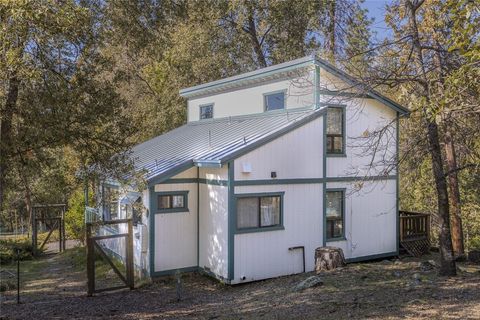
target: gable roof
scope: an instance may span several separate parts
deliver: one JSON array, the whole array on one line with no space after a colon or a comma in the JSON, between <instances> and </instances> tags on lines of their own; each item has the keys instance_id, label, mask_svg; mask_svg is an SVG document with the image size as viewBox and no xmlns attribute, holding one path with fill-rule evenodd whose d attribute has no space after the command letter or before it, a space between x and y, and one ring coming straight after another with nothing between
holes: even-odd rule
<instances>
[{"instance_id":1,"label":"gable roof","mask_svg":"<svg viewBox=\"0 0 480 320\"><path fill-rule=\"evenodd\" d=\"M185 170L195 165L200 166L213 166L218 167L225 163L309 122L323 114L326 108L319 109L309 108L280 111L272 111L260 114L239 116L218 119L202 120L188 123L171 131L140 144L134 147L132 156L136 170L146 170L145 178L151 183L153 179L157 180L163 177L168 177Z\"/></svg>"},{"instance_id":2,"label":"gable roof","mask_svg":"<svg viewBox=\"0 0 480 320\"><path fill-rule=\"evenodd\" d=\"M324 60L319 58L315 54L298 59L249 72L234 76L183 89L179 91L180 96L187 98L205 94L213 94L217 92L249 84L276 76L310 66L316 65L324 69L328 72L333 74L354 87L358 88L365 92L368 98L377 100L401 114L405 115L411 113L408 109L351 76L342 70L336 67Z\"/></svg>"}]
</instances>

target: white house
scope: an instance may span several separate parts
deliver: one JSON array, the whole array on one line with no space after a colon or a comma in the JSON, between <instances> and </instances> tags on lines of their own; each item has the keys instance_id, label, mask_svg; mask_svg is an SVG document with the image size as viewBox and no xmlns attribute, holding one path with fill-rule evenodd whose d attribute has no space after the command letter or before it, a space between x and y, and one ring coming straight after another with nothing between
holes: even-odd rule
<instances>
[{"instance_id":1,"label":"white house","mask_svg":"<svg viewBox=\"0 0 480 320\"><path fill-rule=\"evenodd\" d=\"M365 88L343 72L315 56L310 56L236 76L181 90L180 95L188 100L188 124L138 145L132 150L136 168L144 171L148 187L141 194L129 193L111 200L104 213L108 219L117 212L131 213L131 202L142 202L145 208L135 228L138 238L135 242L135 264L152 277L171 274L177 271L203 271L227 283L234 284L314 270L314 249L328 245L342 248L348 262L398 255L398 174L381 161L387 156L395 160L398 150L398 117L407 114L408 110L373 90ZM361 142L387 126L375 157L363 151ZM116 185L104 185L105 195Z\"/></svg>"}]
</instances>

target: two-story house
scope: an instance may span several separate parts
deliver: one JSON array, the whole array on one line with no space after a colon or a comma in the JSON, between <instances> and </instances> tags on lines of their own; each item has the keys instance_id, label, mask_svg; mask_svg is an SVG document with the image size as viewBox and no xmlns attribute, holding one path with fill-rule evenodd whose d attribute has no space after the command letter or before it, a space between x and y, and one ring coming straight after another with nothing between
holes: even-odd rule
<instances>
[{"instance_id":1,"label":"two-story house","mask_svg":"<svg viewBox=\"0 0 480 320\"><path fill-rule=\"evenodd\" d=\"M134 147L133 156L137 170L144 170L148 188L141 194L127 194L113 202L115 212L126 214L131 201L141 201L146 208L137 227L142 232L143 245L136 241L135 263L152 277L170 274L176 271L203 271L225 282L233 284L314 270L314 249L324 246L341 247L348 262L398 255L398 174L381 161L387 156L394 159L398 152L398 117L407 114L408 110L380 94L361 85L348 75L314 55L247 73L181 90L180 95L188 100L188 121L185 125ZM391 137L380 137L376 155L366 151L365 144L375 132L389 132Z\"/></svg>"}]
</instances>

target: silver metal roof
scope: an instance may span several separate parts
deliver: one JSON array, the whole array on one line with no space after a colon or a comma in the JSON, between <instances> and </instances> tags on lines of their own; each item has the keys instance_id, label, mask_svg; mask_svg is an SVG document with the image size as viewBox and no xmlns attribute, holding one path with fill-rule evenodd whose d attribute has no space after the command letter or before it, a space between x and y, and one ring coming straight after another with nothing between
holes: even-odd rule
<instances>
[{"instance_id":1,"label":"silver metal roof","mask_svg":"<svg viewBox=\"0 0 480 320\"><path fill-rule=\"evenodd\" d=\"M203 166L218 166L255 148L320 116L326 109L303 108L278 111L273 111L257 114L231 117L218 119L202 120L188 123L167 133L149 140L134 147L132 156L137 170L146 170L146 180L161 176L166 176L175 171L179 172L185 170L194 165Z\"/></svg>"}]
</instances>

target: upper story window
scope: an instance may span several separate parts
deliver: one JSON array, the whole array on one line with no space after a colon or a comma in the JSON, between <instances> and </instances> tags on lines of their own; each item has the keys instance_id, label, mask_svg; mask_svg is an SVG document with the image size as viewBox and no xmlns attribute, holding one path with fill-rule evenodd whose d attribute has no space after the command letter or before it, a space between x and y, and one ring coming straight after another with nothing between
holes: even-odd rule
<instances>
[{"instance_id":1,"label":"upper story window","mask_svg":"<svg viewBox=\"0 0 480 320\"><path fill-rule=\"evenodd\" d=\"M207 104L209 105L204 105L200 106L200 119L208 119L213 118L213 104Z\"/></svg>"},{"instance_id":2,"label":"upper story window","mask_svg":"<svg viewBox=\"0 0 480 320\"><path fill-rule=\"evenodd\" d=\"M175 191L171 192L163 192L157 193L157 213L185 212L189 211L188 210L188 191Z\"/></svg>"},{"instance_id":3,"label":"upper story window","mask_svg":"<svg viewBox=\"0 0 480 320\"><path fill-rule=\"evenodd\" d=\"M327 130L326 134L327 146L327 154L345 154L344 137L344 130L345 132L344 123L344 108L340 107L329 107L327 110Z\"/></svg>"},{"instance_id":4,"label":"upper story window","mask_svg":"<svg viewBox=\"0 0 480 320\"><path fill-rule=\"evenodd\" d=\"M113 220L118 218L119 212L119 192L118 187L109 185L104 185L103 194L103 204L104 216L104 220Z\"/></svg>"},{"instance_id":5,"label":"upper story window","mask_svg":"<svg viewBox=\"0 0 480 320\"><path fill-rule=\"evenodd\" d=\"M277 110L286 108L285 107L285 91L281 91L279 92L275 92L264 94L264 107L265 111Z\"/></svg>"}]
</instances>

